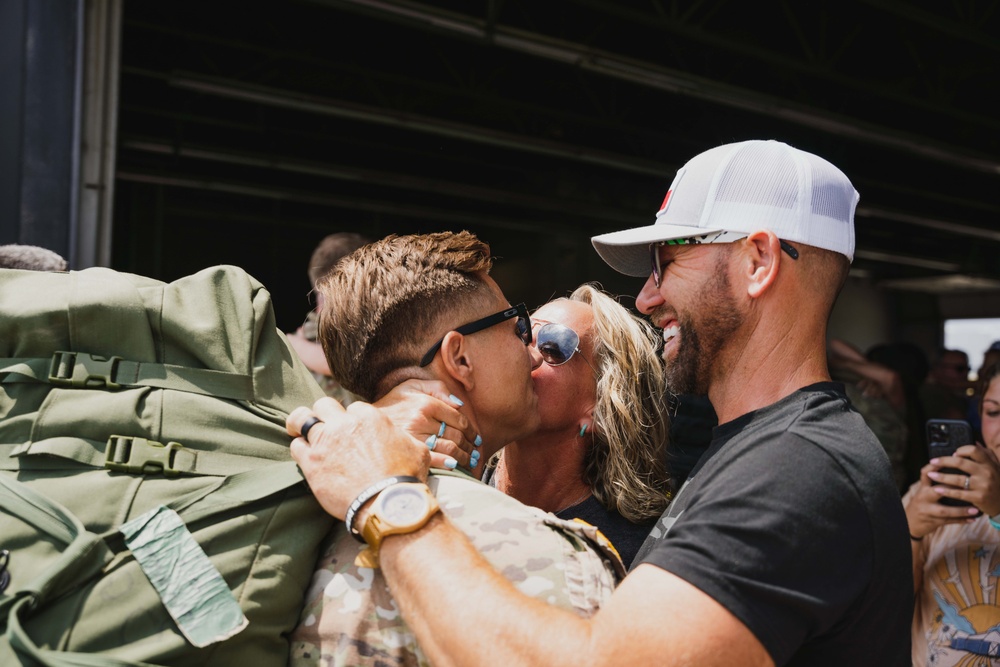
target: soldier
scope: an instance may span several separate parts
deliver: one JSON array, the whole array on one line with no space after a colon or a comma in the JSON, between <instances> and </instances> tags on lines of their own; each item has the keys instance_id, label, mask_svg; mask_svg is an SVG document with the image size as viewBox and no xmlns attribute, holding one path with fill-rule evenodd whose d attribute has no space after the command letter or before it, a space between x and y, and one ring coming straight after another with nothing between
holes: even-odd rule
<instances>
[{"instance_id":1,"label":"soldier","mask_svg":"<svg viewBox=\"0 0 1000 667\"><path fill-rule=\"evenodd\" d=\"M476 469L505 444L535 431L540 423L531 371L541 363L541 356L531 344L532 329L524 304L512 307L488 274L492 261L488 246L468 232L386 237L351 254L318 288L325 300L318 329L334 374L354 393L398 413L406 396L426 390L470 412L479 429L471 456L452 449L468 470ZM436 502L498 572L525 594L586 618L595 613L624 574L623 566L596 528L560 518L523 504L461 471L437 470L427 480ZM349 520L337 526L315 573L298 626L292 636L291 665L429 664L400 612L372 555L357 538L362 527ZM451 417L428 426L415 417L409 429L431 450L440 450L444 441L460 442L464 436Z\"/></svg>"},{"instance_id":2,"label":"soldier","mask_svg":"<svg viewBox=\"0 0 1000 667\"><path fill-rule=\"evenodd\" d=\"M333 398L345 406L358 399L356 395L344 388L331 373L321 347L317 341L318 333L318 315L323 305L322 298L316 289L317 283L325 276L346 256L358 248L370 242L369 238L357 233L341 232L325 236L315 248L310 258L308 269L308 274L316 304L308 313L301 327L286 335L293 348L312 373L326 395Z\"/></svg>"}]
</instances>

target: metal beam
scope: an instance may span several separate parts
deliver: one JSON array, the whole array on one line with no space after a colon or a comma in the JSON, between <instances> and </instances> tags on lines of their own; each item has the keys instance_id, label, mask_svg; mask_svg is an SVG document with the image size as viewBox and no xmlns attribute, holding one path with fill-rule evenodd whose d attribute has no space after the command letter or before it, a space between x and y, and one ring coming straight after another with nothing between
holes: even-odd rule
<instances>
[{"instance_id":1,"label":"metal beam","mask_svg":"<svg viewBox=\"0 0 1000 667\"><path fill-rule=\"evenodd\" d=\"M674 168L663 164L562 143L531 138L476 126L337 100L285 90L247 84L236 81L202 77L191 74L179 74L169 78L171 86L225 98L234 99L270 106L390 126L473 142L578 161L661 178L673 172Z\"/></svg>"},{"instance_id":2,"label":"metal beam","mask_svg":"<svg viewBox=\"0 0 1000 667\"><path fill-rule=\"evenodd\" d=\"M119 76L122 0L89 0L85 9L85 48L83 56L82 139L78 225L74 232L74 247L72 264L77 268L111 265L112 214L118 109L118 82Z\"/></svg>"},{"instance_id":3,"label":"metal beam","mask_svg":"<svg viewBox=\"0 0 1000 667\"><path fill-rule=\"evenodd\" d=\"M504 48L577 67L652 88L766 115L828 133L894 149L901 152L976 171L1000 175L1000 162L991 156L976 154L965 149L901 132L894 129L838 115L687 73L566 41L499 25L490 25L488 30L482 20L416 3L396 0L325 0L324 5L354 6L412 22L430 29L490 42Z\"/></svg>"}]
</instances>

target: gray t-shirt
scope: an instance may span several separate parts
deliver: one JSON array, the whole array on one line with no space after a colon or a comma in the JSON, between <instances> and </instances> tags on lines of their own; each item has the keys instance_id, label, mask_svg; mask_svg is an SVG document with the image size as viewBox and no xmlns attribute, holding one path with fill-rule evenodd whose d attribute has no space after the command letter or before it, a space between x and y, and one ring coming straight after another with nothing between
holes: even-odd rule
<instances>
[{"instance_id":1,"label":"gray t-shirt","mask_svg":"<svg viewBox=\"0 0 1000 667\"><path fill-rule=\"evenodd\" d=\"M907 523L885 453L859 414L851 408L840 383L820 383L802 389L769 406L715 428L711 446L641 548L633 566L649 562L684 579L722 604L748 627L769 652L777 665L848 665L909 666L913 589Z\"/></svg>"}]
</instances>

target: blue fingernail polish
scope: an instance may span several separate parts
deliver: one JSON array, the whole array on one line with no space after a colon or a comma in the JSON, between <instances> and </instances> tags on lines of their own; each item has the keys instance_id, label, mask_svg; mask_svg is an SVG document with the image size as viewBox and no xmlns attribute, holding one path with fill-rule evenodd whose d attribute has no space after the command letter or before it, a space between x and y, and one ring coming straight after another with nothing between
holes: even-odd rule
<instances>
[{"instance_id":1,"label":"blue fingernail polish","mask_svg":"<svg viewBox=\"0 0 1000 667\"><path fill-rule=\"evenodd\" d=\"M446 427L446 422L442 421L438 432L436 437L443 437Z\"/></svg>"},{"instance_id":2,"label":"blue fingernail polish","mask_svg":"<svg viewBox=\"0 0 1000 667\"><path fill-rule=\"evenodd\" d=\"M460 407L464 406L464 402L453 394L449 394L449 400L455 405L459 407Z\"/></svg>"},{"instance_id":3,"label":"blue fingernail polish","mask_svg":"<svg viewBox=\"0 0 1000 667\"><path fill-rule=\"evenodd\" d=\"M481 435L477 435L473 444L477 447L481 446L483 441Z\"/></svg>"},{"instance_id":4,"label":"blue fingernail polish","mask_svg":"<svg viewBox=\"0 0 1000 667\"><path fill-rule=\"evenodd\" d=\"M457 460L449 457L445 461L444 463L447 469L455 469L458 464Z\"/></svg>"}]
</instances>

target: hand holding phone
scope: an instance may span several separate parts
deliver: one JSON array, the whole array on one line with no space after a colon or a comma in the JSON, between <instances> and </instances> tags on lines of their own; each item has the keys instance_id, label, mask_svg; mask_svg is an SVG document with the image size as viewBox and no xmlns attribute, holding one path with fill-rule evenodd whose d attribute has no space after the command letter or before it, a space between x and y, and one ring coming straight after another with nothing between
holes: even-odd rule
<instances>
[{"instance_id":1,"label":"hand holding phone","mask_svg":"<svg viewBox=\"0 0 1000 667\"><path fill-rule=\"evenodd\" d=\"M930 459L946 456L952 456L958 448L973 443L971 426L965 420L932 419L927 421L926 426L928 449ZM946 497L942 497L938 502L945 505L954 506L972 506L969 502ZM942 468L940 472L948 474L968 475L965 471L953 468Z\"/></svg>"}]
</instances>

